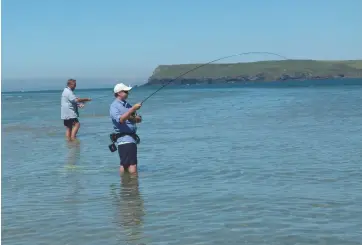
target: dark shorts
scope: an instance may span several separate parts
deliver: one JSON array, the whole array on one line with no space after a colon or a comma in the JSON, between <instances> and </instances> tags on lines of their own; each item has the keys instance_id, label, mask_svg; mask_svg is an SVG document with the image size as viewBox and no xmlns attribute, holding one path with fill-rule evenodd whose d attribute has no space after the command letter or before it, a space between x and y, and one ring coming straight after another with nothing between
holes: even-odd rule
<instances>
[{"instance_id":1,"label":"dark shorts","mask_svg":"<svg viewBox=\"0 0 362 245\"><path fill-rule=\"evenodd\" d=\"M137 165L137 144L133 143L126 143L128 144L124 144L118 145L118 151L120 159L120 165L121 165L125 168L127 168L132 165Z\"/></svg>"},{"instance_id":2,"label":"dark shorts","mask_svg":"<svg viewBox=\"0 0 362 245\"><path fill-rule=\"evenodd\" d=\"M63 122L65 127L71 128L75 125L74 124L79 122L77 118L73 118L69 119L64 120L64 122Z\"/></svg>"}]
</instances>

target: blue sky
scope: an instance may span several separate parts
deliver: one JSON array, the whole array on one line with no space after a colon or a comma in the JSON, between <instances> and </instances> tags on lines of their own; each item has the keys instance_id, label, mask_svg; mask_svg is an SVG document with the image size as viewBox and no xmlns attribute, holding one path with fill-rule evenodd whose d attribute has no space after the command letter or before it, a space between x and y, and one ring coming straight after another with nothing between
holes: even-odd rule
<instances>
[{"instance_id":1,"label":"blue sky","mask_svg":"<svg viewBox=\"0 0 362 245\"><path fill-rule=\"evenodd\" d=\"M306 0L302 1L290 0L224 0L220 1L192 0L175 0L171 1L161 0L126 1L108 0L101 1L93 0L38 0L34 1L24 0L2 0L2 71L3 89L11 87L7 79L21 79L35 86L49 85L50 81L60 81L63 86L67 77L84 78L92 78L92 82L88 82L86 86L91 87L103 82L113 83L115 79L142 83L149 77L156 66L162 64L205 62L226 55L251 51L267 51L279 53L291 58L326 59L362 59L362 33L360 25L362 21L362 0L339 1L327 0ZM247 61L253 59L269 59L274 57L260 55L224 61Z\"/></svg>"}]
</instances>

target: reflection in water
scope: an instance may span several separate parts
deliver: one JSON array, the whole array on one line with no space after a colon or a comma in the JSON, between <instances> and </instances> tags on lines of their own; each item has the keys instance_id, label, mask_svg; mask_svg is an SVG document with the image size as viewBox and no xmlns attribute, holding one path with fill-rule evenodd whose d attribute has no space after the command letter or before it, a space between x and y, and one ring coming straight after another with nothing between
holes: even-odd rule
<instances>
[{"instance_id":1,"label":"reflection in water","mask_svg":"<svg viewBox=\"0 0 362 245\"><path fill-rule=\"evenodd\" d=\"M81 196L80 198L81 189L83 189L80 182L81 178L80 172L70 171L66 171L66 175L62 181L64 184L63 193L64 191L62 206L63 210L67 210L69 214L66 219L68 223L72 223L79 226L78 222L80 218L79 213L80 206L83 202ZM66 155L65 163L65 167L71 170L75 169L80 160L80 141L77 139L73 141L66 141L68 152Z\"/></svg>"},{"instance_id":2,"label":"reflection in water","mask_svg":"<svg viewBox=\"0 0 362 245\"><path fill-rule=\"evenodd\" d=\"M76 165L76 164L80 159L80 141L77 139L73 141L67 141L67 147L69 150L68 154L66 156L66 166L70 168L74 168Z\"/></svg>"},{"instance_id":3,"label":"reflection in water","mask_svg":"<svg viewBox=\"0 0 362 245\"><path fill-rule=\"evenodd\" d=\"M143 221L143 217L145 214L144 207L144 203L139 191L139 186L138 177L127 173L125 173L121 179L121 184L119 197L115 192L114 188L112 191L115 198L116 210L117 211L116 220L117 224L121 227L121 231L127 238L127 242L135 242L135 244L139 244L140 240L143 240L143 234L142 229Z\"/></svg>"}]
</instances>

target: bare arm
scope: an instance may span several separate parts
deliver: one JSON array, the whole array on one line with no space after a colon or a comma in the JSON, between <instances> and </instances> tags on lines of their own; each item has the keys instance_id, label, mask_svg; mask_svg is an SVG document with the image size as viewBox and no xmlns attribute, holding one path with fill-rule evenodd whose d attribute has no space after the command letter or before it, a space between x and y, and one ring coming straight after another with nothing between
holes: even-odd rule
<instances>
[{"instance_id":1,"label":"bare arm","mask_svg":"<svg viewBox=\"0 0 362 245\"><path fill-rule=\"evenodd\" d=\"M135 107L131 107L128 111L121 116L119 121L121 122L119 123L123 123L132 117L134 112L136 111L136 108Z\"/></svg>"},{"instance_id":2,"label":"bare arm","mask_svg":"<svg viewBox=\"0 0 362 245\"><path fill-rule=\"evenodd\" d=\"M142 121L142 117L139 115L135 115L137 116L131 116L129 120L132 122L137 123L141 123Z\"/></svg>"},{"instance_id":3,"label":"bare arm","mask_svg":"<svg viewBox=\"0 0 362 245\"><path fill-rule=\"evenodd\" d=\"M117 108L117 106L113 105L110 108L110 114L113 120L118 121L122 124L123 123L124 123L133 116L133 113L141 107L141 104L136 104L129 109L127 109L123 107L121 108ZM128 110L125 112L123 111Z\"/></svg>"},{"instance_id":4,"label":"bare arm","mask_svg":"<svg viewBox=\"0 0 362 245\"><path fill-rule=\"evenodd\" d=\"M71 92L68 96L69 101L72 103L80 103L90 101L92 100L89 98L79 98L75 96L73 92Z\"/></svg>"},{"instance_id":5,"label":"bare arm","mask_svg":"<svg viewBox=\"0 0 362 245\"><path fill-rule=\"evenodd\" d=\"M135 111L136 111L142 107L141 103L138 103L133 106L125 113L120 117L120 123L124 123L127 120L134 115Z\"/></svg>"},{"instance_id":6,"label":"bare arm","mask_svg":"<svg viewBox=\"0 0 362 245\"><path fill-rule=\"evenodd\" d=\"M90 101L92 100L89 98L76 98L75 101L79 103Z\"/></svg>"}]
</instances>

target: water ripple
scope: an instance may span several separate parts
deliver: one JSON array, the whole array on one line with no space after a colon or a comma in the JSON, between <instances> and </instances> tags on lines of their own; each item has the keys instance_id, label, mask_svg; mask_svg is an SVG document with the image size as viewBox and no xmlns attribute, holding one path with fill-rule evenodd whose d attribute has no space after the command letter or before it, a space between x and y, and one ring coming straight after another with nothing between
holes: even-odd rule
<instances>
[{"instance_id":1,"label":"water ripple","mask_svg":"<svg viewBox=\"0 0 362 245\"><path fill-rule=\"evenodd\" d=\"M89 104L81 111L79 141L69 145L64 139L64 129L58 113L54 113L54 94L33 95L24 93L23 100L9 96L3 101L2 210L2 242L8 244L173 244L177 245L192 244L252 244L317 244L346 245L362 244L362 210L361 124L362 114L360 108L362 100L360 87L349 89L324 88L254 89L223 88L219 89L170 89L148 101L141 110L144 121L139 127L141 142L139 149L140 172L138 178L125 177L120 181L118 155L108 150L110 126L108 107L112 98L104 91L84 96L102 99ZM133 103L147 95L149 91L138 90L132 94Z\"/></svg>"}]
</instances>

